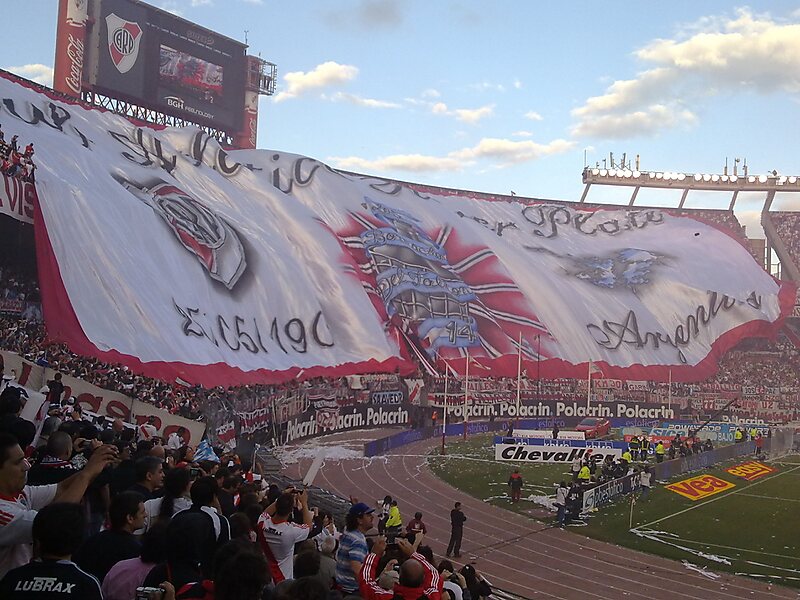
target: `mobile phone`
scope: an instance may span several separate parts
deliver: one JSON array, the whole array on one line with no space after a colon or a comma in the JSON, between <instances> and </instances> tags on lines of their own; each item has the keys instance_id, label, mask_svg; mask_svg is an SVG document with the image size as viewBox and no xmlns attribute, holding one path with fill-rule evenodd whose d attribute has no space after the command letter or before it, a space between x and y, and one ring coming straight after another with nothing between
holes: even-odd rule
<instances>
[{"instance_id":1,"label":"mobile phone","mask_svg":"<svg viewBox=\"0 0 800 600\"><path fill-rule=\"evenodd\" d=\"M163 600L165 590L160 587L138 587L135 591L135 600Z\"/></svg>"}]
</instances>

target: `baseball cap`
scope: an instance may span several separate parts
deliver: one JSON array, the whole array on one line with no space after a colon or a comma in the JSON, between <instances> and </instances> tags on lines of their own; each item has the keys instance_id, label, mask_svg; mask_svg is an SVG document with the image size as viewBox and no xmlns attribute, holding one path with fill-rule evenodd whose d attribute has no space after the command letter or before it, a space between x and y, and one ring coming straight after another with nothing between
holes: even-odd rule
<instances>
[{"instance_id":1,"label":"baseball cap","mask_svg":"<svg viewBox=\"0 0 800 600\"><path fill-rule=\"evenodd\" d=\"M366 514L371 514L375 510L365 503L360 502L355 504L350 508L349 513L351 515L360 517Z\"/></svg>"}]
</instances>

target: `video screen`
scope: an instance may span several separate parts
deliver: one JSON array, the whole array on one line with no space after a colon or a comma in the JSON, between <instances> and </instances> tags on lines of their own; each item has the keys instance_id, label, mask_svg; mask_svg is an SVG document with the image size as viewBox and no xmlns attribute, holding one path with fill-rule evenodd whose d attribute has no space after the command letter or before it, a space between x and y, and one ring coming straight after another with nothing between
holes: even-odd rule
<instances>
[{"instance_id":1,"label":"video screen","mask_svg":"<svg viewBox=\"0 0 800 600\"><path fill-rule=\"evenodd\" d=\"M216 103L222 98L223 90L223 67L203 60L165 45L160 45L160 56L159 77L161 85L179 92L210 103Z\"/></svg>"}]
</instances>

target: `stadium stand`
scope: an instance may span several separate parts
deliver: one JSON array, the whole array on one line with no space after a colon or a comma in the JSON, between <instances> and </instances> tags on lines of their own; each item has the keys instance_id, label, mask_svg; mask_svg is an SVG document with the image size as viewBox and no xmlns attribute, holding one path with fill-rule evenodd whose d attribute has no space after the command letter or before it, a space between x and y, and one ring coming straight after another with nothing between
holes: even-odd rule
<instances>
[{"instance_id":1,"label":"stadium stand","mask_svg":"<svg viewBox=\"0 0 800 600\"><path fill-rule=\"evenodd\" d=\"M34 422L19 418L22 393L12 378L4 378L0 408L0 592L25 585L31 538L43 549L42 559L48 568L73 557L80 568L95 574L104 598L133 598L137 587L163 586L166 598L209 598L213 588L218 598L337 598L350 589L359 590L364 598L392 598L397 587L431 600L487 597L493 590L472 565L457 570L447 561L436 562L422 535L388 550L364 536L379 524L379 507L335 496L317 487L299 494L299 484L281 477L268 452L260 454L257 466L250 459L256 453L225 451L221 428L235 416L241 424L249 414L266 415L250 430L239 429L242 447L279 442L276 427L314 407L320 411L368 403L374 394L399 392L410 378L422 381L434 403L448 384L451 395L463 391L463 381L431 377L424 370L405 378L390 373L220 388L187 387L142 376L120 365L73 353L65 345L51 342L43 325L36 271L5 257L0 266L0 348L31 362L123 394L187 418L209 422L209 438L217 448L192 449L182 440L150 439L107 418L104 422L84 420L80 412L53 411ZM797 418L799 352L797 327L793 323L775 340L748 339L724 356L714 379L693 384L641 382L598 389L598 399L654 404L669 397L688 414L708 412L707 401L723 397L757 397L750 414L786 422ZM572 399L585 395L584 381L573 379L542 380L525 377L522 386L523 400ZM474 401L488 403L512 399L517 389L516 378L480 378L469 384ZM4 145L0 134L3 173L34 181L33 149ZM745 232L731 211L691 211L691 215L724 227L746 244ZM86 520L68 523L51 518L63 502L81 503ZM785 218L777 229L796 259L800 222ZM608 464L594 477L593 484L618 477L627 465ZM32 466L43 486L28 487L18 475ZM408 424L412 427L429 425L430 412L418 412ZM702 451L699 445L685 444L673 451L682 457ZM95 569L98 558L113 548L116 553L101 572ZM59 585L71 585L72 571L54 575ZM90 577L81 581L91 589L84 597L100 597ZM475 193L475 197L492 200L509 198ZM361 572L353 572L353 562L365 565ZM55 543L69 535L72 545ZM396 572L391 560L405 562Z\"/></svg>"}]
</instances>

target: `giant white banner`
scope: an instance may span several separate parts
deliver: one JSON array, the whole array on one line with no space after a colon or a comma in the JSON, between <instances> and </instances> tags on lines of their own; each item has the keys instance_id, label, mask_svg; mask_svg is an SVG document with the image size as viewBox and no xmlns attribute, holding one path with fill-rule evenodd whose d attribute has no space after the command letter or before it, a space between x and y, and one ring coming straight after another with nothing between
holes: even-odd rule
<instances>
[{"instance_id":1,"label":"giant white banner","mask_svg":"<svg viewBox=\"0 0 800 600\"><path fill-rule=\"evenodd\" d=\"M400 183L338 171L307 157L266 150L226 151L199 129L142 129L113 114L64 103L2 78L0 88L3 129L36 143L38 207L36 233L45 315L50 334L79 352L103 357L162 378L211 385L277 381L297 377L414 369L405 344L413 343L433 361L447 360L454 370L478 375L516 375L520 346L525 370L545 376L586 376L589 360L608 378L662 379L685 380L711 375L722 352L744 336L770 333L794 302L794 288L782 286L760 268L738 241L710 224L657 209L618 207L591 210L576 204L486 201L463 195L420 193Z\"/></svg>"}]
</instances>

